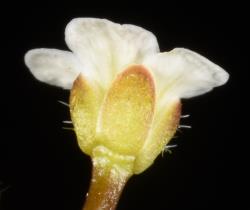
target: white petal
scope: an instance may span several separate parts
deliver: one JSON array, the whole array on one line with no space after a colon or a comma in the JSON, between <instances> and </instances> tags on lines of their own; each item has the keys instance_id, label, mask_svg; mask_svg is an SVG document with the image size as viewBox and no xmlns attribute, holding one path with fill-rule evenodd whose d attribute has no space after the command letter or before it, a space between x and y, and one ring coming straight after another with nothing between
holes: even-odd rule
<instances>
[{"instance_id":1,"label":"white petal","mask_svg":"<svg viewBox=\"0 0 250 210\"><path fill-rule=\"evenodd\" d=\"M73 82L80 72L79 64L72 53L67 51L63 51L54 49L34 49L27 52L25 56L25 63L28 67L33 75L39 80L46 83L68 89L72 87Z\"/></svg>"},{"instance_id":2,"label":"white petal","mask_svg":"<svg viewBox=\"0 0 250 210\"><path fill-rule=\"evenodd\" d=\"M211 90L215 87L222 85L228 81L229 75L227 72L217 65L213 63L204 57L190 50L181 48L176 48L169 52L164 53L160 53L154 56L148 58L144 61L144 65L150 68L154 73L155 77L157 81L156 83L160 91L160 96L165 97L164 94L181 98L188 98L203 94Z\"/></svg>"},{"instance_id":3,"label":"white petal","mask_svg":"<svg viewBox=\"0 0 250 210\"><path fill-rule=\"evenodd\" d=\"M105 19L87 18L75 18L66 26L65 35L66 42L69 47L86 67L88 71L94 71L102 84L107 87L117 73L129 65L135 63L141 63L145 56L151 55L157 53L159 49L157 41L154 35L150 32L134 25L122 25L114 23Z\"/></svg>"}]
</instances>

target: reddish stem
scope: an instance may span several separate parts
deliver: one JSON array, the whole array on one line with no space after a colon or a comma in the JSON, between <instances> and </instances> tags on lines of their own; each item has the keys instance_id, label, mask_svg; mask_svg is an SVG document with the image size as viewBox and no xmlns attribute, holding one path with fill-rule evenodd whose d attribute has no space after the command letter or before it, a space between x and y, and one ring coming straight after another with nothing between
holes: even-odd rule
<instances>
[{"instance_id":1,"label":"reddish stem","mask_svg":"<svg viewBox=\"0 0 250 210\"><path fill-rule=\"evenodd\" d=\"M94 163L92 174L91 183L90 187L85 204L83 208L83 210L115 210L116 207L120 197L122 191L126 183L130 176L125 173L117 168L113 166L108 166L107 168L107 165L103 166Z\"/></svg>"}]
</instances>

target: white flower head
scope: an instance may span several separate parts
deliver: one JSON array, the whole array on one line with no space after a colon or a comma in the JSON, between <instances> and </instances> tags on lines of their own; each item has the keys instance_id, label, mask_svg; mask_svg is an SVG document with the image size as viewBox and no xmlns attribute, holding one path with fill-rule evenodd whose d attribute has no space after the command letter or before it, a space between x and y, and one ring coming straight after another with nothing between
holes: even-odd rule
<instances>
[{"instance_id":1,"label":"white flower head","mask_svg":"<svg viewBox=\"0 0 250 210\"><path fill-rule=\"evenodd\" d=\"M120 154L133 162L131 170L135 173L139 173L148 167L172 137L177 127L180 112L179 99L188 98L203 94L227 82L230 75L220 67L199 54L185 48L176 48L169 52L160 53L156 37L150 32L138 26L126 24L121 25L105 19L89 18L75 18L67 26L65 32L65 39L70 51L65 51L53 49L38 49L30 50L25 56L25 62L33 75L40 81L67 89L73 88L71 92L71 114L81 149L88 154L96 156L107 150L112 153L117 153L118 157L114 155L114 162L121 161ZM85 91L81 97L73 90L78 88L82 86ZM138 83L142 86L133 88L128 86ZM137 83L132 82L131 75L135 76ZM147 101L147 106L140 104L143 100ZM124 132L131 132L136 138ZM134 97L137 91L142 94ZM144 119L143 112L148 114ZM147 99L142 97L141 95L147 95ZM131 97L136 99L123 100ZM119 98L122 102L116 103ZM118 135L122 140L116 139ZM142 130L145 135L141 136ZM119 116L117 121L115 116ZM138 120L142 121L136 124Z\"/></svg>"},{"instance_id":2,"label":"white flower head","mask_svg":"<svg viewBox=\"0 0 250 210\"><path fill-rule=\"evenodd\" d=\"M73 82L80 73L91 80L97 81L103 86L107 88L116 75L130 65L135 64L142 64L149 68L157 80L164 80L160 83L167 85L171 84L174 80L178 81L178 93L180 98L187 98L202 94L217 86L224 84L228 79L229 75L221 68L204 57L192 51L181 48L177 48L169 52L159 53L159 48L156 37L150 32L138 26L125 24L121 25L105 19L87 18L75 18L67 26L65 32L65 39L68 46L72 52L53 49L38 49L30 50L25 56L25 63L36 78L41 81L67 89L71 89Z\"/></svg>"}]
</instances>

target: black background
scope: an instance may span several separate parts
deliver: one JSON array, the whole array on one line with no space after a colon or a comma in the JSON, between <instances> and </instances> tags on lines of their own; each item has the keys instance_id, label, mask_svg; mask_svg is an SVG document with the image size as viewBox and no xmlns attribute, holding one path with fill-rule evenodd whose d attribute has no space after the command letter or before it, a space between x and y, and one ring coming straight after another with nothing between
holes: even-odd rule
<instances>
[{"instance_id":1,"label":"black background","mask_svg":"<svg viewBox=\"0 0 250 210\"><path fill-rule=\"evenodd\" d=\"M142 174L132 177L125 188L118 206L118 210L129 209L162 209L172 210L181 209L190 210L224 208L233 205L237 191L233 190L235 179L231 177L237 170L238 166L234 158L235 154L232 149L244 145L238 129L243 123L237 116L243 117L246 113L244 106L246 98L243 92L243 84L247 84L248 56L244 49L247 44L247 15L243 6L239 7L234 5L210 5L205 3L191 9L182 4L174 7L153 2L143 8L130 3L126 8L121 1L117 7L100 6L97 2L95 6L87 6L84 1L78 3L70 2L65 3L61 2L56 5L50 3L38 2L18 5L14 2L1 7L1 106L0 175L1 187L7 189L1 193L0 204L0 210L32 209L39 210L80 210L87 192L91 169L90 159L78 149L74 132L62 129L62 120L70 120L68 108L58 103L57 100L68 101L69 92L36 81L24 65L23 56L29 49L42 47L63 49L67 49L64 39L64 29L67 23L74 17L93 17L106 18L115 22L139 25L151 31L157 36L161 51L168 51L175 47L185 47L193 50L207 57L227 70L231 76L227 84L203 96L183 101L183 114L191 114L191 118L182 120L183 124L192 125L192 129L178 131L173 142L179 145L171 155L159 156L154 165Z\"/></svg>"}]
</instances>

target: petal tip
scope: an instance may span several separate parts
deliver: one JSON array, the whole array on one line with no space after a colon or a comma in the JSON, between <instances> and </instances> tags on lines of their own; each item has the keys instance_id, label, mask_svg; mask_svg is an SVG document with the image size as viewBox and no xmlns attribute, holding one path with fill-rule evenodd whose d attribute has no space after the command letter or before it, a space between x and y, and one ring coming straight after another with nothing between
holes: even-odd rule
<instances>
[{"instance_id":1,"label":"petal tip","mask_svg":"<svg viewBox=\"0 0 250 210\"><path fill-rule=\"evenodd\" d=\"M217 82L218 86L219 86L223 85L228 82L228 81L230 77L229 73L227 72L223 69L220 69L222 70L215 75L215 79L216 79L218 83Z\"/></svg>"},{"instance_id":2,"label":"petal tip","mask_svg":"<svg viewBox=\"0 0 250 210\"><path fill-rule=\"evenodd\" d=\"M40 81L44 82L48 84L64 88L65 89L70 89L74 80L79 73L79 69L77 61L71 52L62 50L42 48L33 49L28 51L24 56L24 60L25 64L28 68L34 77Z\"/></svg>"},{"instance_id":3,"label":"petal tip","mask_svg":"<svg viewBox=\"0 0 250 210\"><path fill-rule=\"evenodd\" d=\"M32 49L28 51L27 51L24 56L24 61L25 65L29 68L30 72L32 69L31 70L32 66L32 62L33 58L43 49Z\"/></svg>"}]
</instances>

